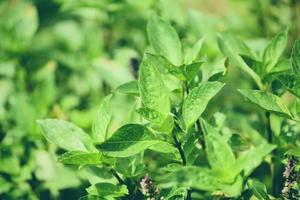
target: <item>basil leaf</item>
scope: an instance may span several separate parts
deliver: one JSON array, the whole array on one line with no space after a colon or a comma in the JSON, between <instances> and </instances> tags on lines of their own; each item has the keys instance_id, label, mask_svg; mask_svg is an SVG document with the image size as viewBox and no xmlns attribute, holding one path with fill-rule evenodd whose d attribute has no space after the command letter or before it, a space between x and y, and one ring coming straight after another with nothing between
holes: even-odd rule
<instances>
[{"instance_id":1,"label":"basil leaf","mask_svg":"<svg viewBox=\"0 0 300 200\"><path fill-rule=\"evenodd\" d=\"M187 81L188 82L192 81L197 75L200 70L201 65L202 67L203 62L194 62L196 63L192 63L184 66L184 72L185 78Z\"/></svg>"},{"instance_id":2,"label":"basil leaf","mask_svg":"<svg viewBox=\"0 0 300 200\"><path fill-rule=\"evenodd\" d=\"M181 44L178 36L176 31L168 22L164 20L160 17L154 15L150 20L147 26L148 39L149 39L151 45L158 55L164 56L166 58L173 64L178 66L182 64L182 55Z\"/></svg>"},{"instance_id":3,"label":"basil leaf","mask_svg":"<svg viewBox=\"0 0 300 200\"><path fill-rule=\"evenodd\" d=\"M151 60L154 66L156 66L159 71L164 74L168 74L172 75L181 80L185 80L185 77L182 71L182 68L180 67L178 67L169 62L165 57L159 55L155 55L150 53L146 53L147 57Z\"/></svg>"},{"instance_id":4,"label":"basil leaf","mask_svg":"<svg viewBox=\"0 0 300 200\"><path fill-rule=\"evenodd\" d=\"M152 109L143 107L144 108L139 108L137 111L142 117L151 122L158 123L162 122L164 118L163 119L163 115L159 112Z\"/></svg>"},{"instance_id":5,"label":"basil leaf","mask_svg":"<svg viewBox=\"0 0 300 200\"><path fill-rule=\"evenodd\" d=\"M285 30L279 33L273 38L271 40L267 46L263 54L264 69L266 73L269 73L271 71L278 61L284 50L287 44L288 30L288 28L285 29Z\"/></svg>"},{"instance_id":6,"label":"basil leaf","mask_svg":"<svg viewBox=\"0 0 300 200\"><path fill-rule=\"evenodd\" d=\"M252 148L253 149L248 150L241 155L236 161L235 166L231 169L233 169L232 172L235 175L239 174L242 171L244 171L244 176L249 176L252 171L262 163L264 157L269 154L274 150L276 146L265 143L266 144L261 144L260 146Z\"/></svg>"},{"instance_id":7,"label":"basil leaf","mask_svg":"<svg viewBox=\"0 0 300 200\"><path fill-rule=\"evenodd\" d=\"M166 91L167 91L164 84L159 72L153 62L152 57L149 57L146 53L140 67L139 76L139 85L140 95L142 100L143 106L152 109L161 113L165 116L170 110L170 101Z\"/></svg>"},{"instance_id":8,"label":"basil leaf","mask_svg":"<svg viewBox=\"0 0 300 200\"><path fill-rule=\"evenodd\" d=\"M124 158L120 158L116 159L115 166L115 170L123 175L127 177L135 177L142 174L145 170L145 164L143 163L144 159L143 161L144 154L142 152L141 154L137 154L133 156Z\"/></svg>"},{"instance_id":9,"label":"basil leaf","mask_svg":"<svg viewBox=\"0 0 300 200\"><path fill-rule=\"evenodd\" d=\"M198 57L203 44L204 39L202 38L200 39L194 44L192 48L188 49L188 50L185 55L185 59L184 57L185 62L184 63L188 65L189 64L193 63L193 62L197 61L197 59Z\"/></svg>"},{"instance_id":10,"label":"basil leaf","mask_svg":"<svg viewBox=\"0 0 300 200\"><path fill-rule=\"evenodd\" d=\"M256 197L260 200L270 200L269 195L268 197L266 186L262 183L256 180L252 179L250 179L247 183L248 186L252 192L255 197Z\"/></svg>"},{"instance_id":11,"label":"basil leaf","mask_svg":"<svg viewBox=\"0 0 300 200\"><path fill-rule=\"evenodd\" d=\"M79 165L77 166L88 165L93 165L100 164L101 162L101 154L99 153L92 153L80 151L71 151L65 153L58 158L58 162L60 162L64 164Z\"/></svg>"},{"instance_id":12,"label":"basil leaf","mask_svg":"<svg viewBox=\"0 0 300 200\"><path fill-rule=\"evenodd\" d=\"M182 111L182 115L185 125L186 129L190 128L197 120L201 115L205 109L209 102L221 89L224 85L223 83L219 82L205 82L207 83L202 83L200 84L196 87L192 89L184 101Z\"/></svg>"},{"instance_id":13,"label":"basil leaf","mask_svg":"<svg viewBox=\"0 0 300 200\"><path fill-rule=\"evenodd\" d=\"M202 79L201 81L204 82L208 81L214 78L214 77L218 77L220 75L225 75L227 69L226 68L228 64L228 59L222 58L221 59L217 59L211 63L209 62L204 63L201 67Z\"/></svg>"},{"instance_id":14,"label":"basil leaf","mask_svg":"<svg viewBox=\"0 0 300 200\"><path fill-rule=\"evenodd\" d=\"M111 183L101 182L103 183L98 183L91 186L86 189L87 191L90 195L94 195L102 197L111 198L122 197L128 194L128 190L126 186L124 185L115 185Z\"/></svg>"},{"instance_id":15,"label":"basil leaf","mask_svg":"<svg viewBox=\"0 0 300 200\"><path fill-rule=\"evenodd\" d=\"M228 143L227 143L225 139L218 131L218 130L213 127L204 120L201 120L201 125L204 135L206 148L205 149L208 161L212 169L218 170L222 172L224 172L224 174L229 174L236 160L232 150Z\"/></svg>"},{"instance_id":16,"label":"basil leaf","mask_svg":"<svg viewBox=\"0 0 300 200\"><path fill-rule=\"evenodd\" d=\"M107 140L103 143L96 146L98 150L99 150L103 153L108 156L121 157L128 157L136 154L142 152L147 149L151 146L164 142L160 140L151 132L145 127L141 125L137 124L127 124L117 130L112 136L112 137Z\"/></svg>"},{"instance_id":17,"label":"basil leaf","mask_svg":"<svg viewBox=\"0 0 300 200\"><path fill-rule=\"evenodd\" d=\"M105 198L94 195L86 195L81 197L77 200L108 200Z\"/></svg>"},{"instance_id":18,"label":"basil leaf","mask_svg":"<svg viewBox=\"0 0 300 200\"><path fill-rule=\"evenodd\" d=\"M300 148L295 146L291 146L289 150L284 154L286 155L290 155L295 156L299 158L300 158Z\"/></svg>"},{"instance_id":19,"label":"basil leaf","mask_svg":"<svg viewBox=\"0 0 300 200\"><path fill-rule=\"evenodd\" d=\"M139 88L138 83L135 79L134 81L130 81L121 85L115 89L115 92L117 92L129 95L135 96L139 96Z\"/></svg>"},{"instance_id":20,"label":"basil leaf","mask_svg":"<svg viewBox=\"0 0 300 200\"><path fill-rule=\"evenodd\" d=\"M290 57L292 67L294 72L298 75L300 75L300 36L298 36L298 37L294 43L294 45L292 50L291 59Z\"/></svg>"},{"instance_id":21,"label":"basil leaf","mask_svg":"<svg viewBox=\"0 0 300 200\"><path fill-rule=\"evenodd\" d=\"M174 187L174 189L173 187L169 193L168 193L166 197L164 197L164 200L175 200L173 199L180 200L185 200L187 195L187 188L183 187Z\"/></svg>"},{"instance_id":22,"label":"basil leaf","mask_svg":"<svg viewBox=\"0 0 300 200\"><path fill-rule=\"evenodd\" d=\"M279 75L278 78L281 83L293 94L299 98L300 98L300 75L290 74L282 74L284 75Z\"/></svg>"},{"instance_id":23,"label":"basil leaf","mask_svg":"<svg viewBox=\"0 0 300 200\"><path fill-rule=\"evenodd\" d=\"M227 36L223 34L219 34L217 38L218 44L220 49L224 55L225 56L227 56L232 63L238 67L243 71L249 75L255 82L258 86L260 88L264 87L263 86L261 80L261 79L258 74L255 73L245 62L241 57L232 47L231 41Z\"/></svg>"},{"instance_id":24,"label":"basil leaf","mask_svg":"<svg viewBox=\"0 0 300 200\"><path fill-rule=\"evenodd\" d=\"M46 119L44 120L39 120L37 121L41 128L42 128L44 135L46 139L64 149L71 151L89 151L93 152L96 151L95 146L94 148L93 142L89 135L85 133L82 129L71 123L63 120L51 119Z\"/></svg>"},{"instance_id":25,"label":"basil leaf","mask_svg":"<svg viewBox=\"0 0 300 200\"><path fill-rule=\"evenodd\" d=\"M193 166L183 166L176 169L171 172L158 178L161 187L165 188L177 186L175 187L188 187L206 191L213 192L220 192L224 193L228 196L234 197L239 195L241 191L242 187L242 178L237 176L236 180L230 183L227 183L222 180L222 175L220 172L206 168Z\"/></svg>"},{"instance_id":26,"label":"basil leaf","mask_svg":"<svg viewBox=\"0 0 300 200\"><path fill-rule=\"evenodd\" d=\"M105 141L109 136L107 132L108 131L108 127L112 117L112 113L111 102L112 95L107 95L102 101L97 114L96 118L93 123L92 132L93 137L96 141L101 142Z\"/></svg>"},{"instance_id":27,"label":"basil leaf","mask_svg":"<svg viewBox=\"0 0 300 200\"><path fill-rule=\"evenodd\" d=\"M282 115L289 118L293 118L290 112L286 106L282 103L280 97L268 92L258 90L242 89L237 90L245 97L253 103L257 104L258 105L262 108L268 111L278 114Z\"/></svg>"},{"instance_id":28,"label":"basil leaf","mask_svg":"<svg viewBox=\"0 0 300 200\"><path fill-rule=\"evenodd\" d=\"M227 44L230 44L230 47L234 53L235 52L238 55L243 55L248 57L254 60L257 60L258 58L257 54L242 40L235 34L231 32L223 32L221 35L221 36Z\"/></svg>"}]
</instances>

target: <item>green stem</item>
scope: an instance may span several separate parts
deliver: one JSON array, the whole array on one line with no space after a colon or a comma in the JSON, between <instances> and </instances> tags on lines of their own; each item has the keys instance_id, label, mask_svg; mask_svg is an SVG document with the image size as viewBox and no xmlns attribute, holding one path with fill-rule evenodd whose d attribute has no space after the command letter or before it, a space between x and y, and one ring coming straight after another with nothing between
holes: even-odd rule
<instances>
[{"instance_id":1,"label":"green stem","mask_svg":"<svg viewBox=\"0 0 300 200\"><path fill-rule=\"evenodd\" d=\"M185 167L186 165L186 158L183 150L180 143L176 137L175 133L173 133L173 138L175 145L179 152L180 156L182 160L182 163Z\"/></svg>"},{"instance_id":2,"label":"green stem","mask_svg":"<svg viewBox=\"0 0 300 200\"><path fill-rule=\"evenodd\" d=\"M125 184L125 182L118 174L113 168L108 165L105 166L109 167L112 174L117 180L119 183L120 184Z\"/></svg>"},{"instance_id":3,"label":"green stem","mask_svg":"<svg viewBox=\"0 0 300 200\"><path fill-rule=\"evenodd\" d=\"M175 145L179 152L180 156L182 160L182 165L185 166L186 166L186 158L183 150L180 143L177 138L176 135L175 131L173 131L173 138ZM191 189L187 189L187 198L185 199L190 200L191 200L191 191L192 193Z\"/></svg>"},{"instance_id":4,"label":"green stem","mask_svg":"<svg viewBox=\"0 0 300 200\"><path fill-rule=\"evenodd\" d=\"M111 169L111 171L113 175L118 181L120 184L125 184L124 180L120 177L114 169Z\"/></svg>"},{"instance_id":5,"label":"green stem","mask_svg":"<svg viewBox=\"0 0 300 200\"><path fill-rule=\"evenodd\" d=\"M266 112L267 124L267 128L266 126L267 130L267 134L268 142L271 143L272 143L273 139L273 136L271 127L270 112Z\"/></svg>"},{"instance_id":6,"label":"green stem","mask_svg":"<svg viewBox=\"0 0 300 200\"><path fill-rule=\"evenodd\" d=\"M185 167L186 163L186 158L183 150L180 143L178 141L175 134L177 133L174 132L173 138L178 149L182 160L182 163ZM184 102L185 96L189 94L189 91L187 82L183 82L183 97L182 102ZM186 200L190 200L192 199L191 196L192 191L191 189L187 189L187 196Z\"/></svg>"}]
</instances>

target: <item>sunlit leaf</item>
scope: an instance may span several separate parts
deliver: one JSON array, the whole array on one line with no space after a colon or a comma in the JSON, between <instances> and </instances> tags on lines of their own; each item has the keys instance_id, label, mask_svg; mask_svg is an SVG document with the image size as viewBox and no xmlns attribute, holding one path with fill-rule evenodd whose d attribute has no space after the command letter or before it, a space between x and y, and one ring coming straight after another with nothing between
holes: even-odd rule
<instances>
[{"instance_id":1,"label":"sunlit leaf","mask_svg":"<svg viewBox=\"0 0 300 200\"><path fill-rule=\"evenodd\" d=\"M115 92L117 92L129 95L138 96L139 96L139 89L138 82L136 81L132 81L125 83L121 85L115 89Z\"/></svg>"},{"instance_id":2,"label":"sunlit leaf","mask_svg":"<svg viewBox=\"0 0 300 200\"><path fill-rule=\"evenodd\" d=\"M68 164L81 166L86 165L93 165L100 164L101 162L101 154L99 153L93 153L78 151L71 151L65 153L58 158L58 162L60 162L64 164Z\"/></svg>"},{"instance_id":3,"label":"sunlit leaf","mask_svg":"<svg viewBox=\"0 0 300 200\"><path fill-rule=\"evenodd\" d=\"M224 85L223 83L219 82L208 82L206 83L202 83L200 84L196 87L192 89L184 101L182 110L182 114L183 118L186 128L187 129L191 127L201 115L205 109L211 99L221 90Z\"/></svg>"},{"instance_id":4,"label":"sunlit leaf","mask_svg":"<svg viewBox=\"0 0 300 200\"><path fill-rule=\"evenodd\" d=\"M44 120L39 120L37 121L40 126L41 127L46 138L47 139L62 148L71 151L94 151L96 150L93 144L92 140L82 129L71 123L63 120L53 119L46 119Z\"/></svg>"},{"instance_id":5,"label":"sunlit leaf","mask_svg":"<svg viewBox=\"0 0 300 200\"><path fill-rule=\"evenodd\" d=\"M256 197L260 200L270 200L269 195L268 197L266 186L262 183L256 180L252 179L247 182L248 187L250 188L252 192L255 196Z\"/></svg>"},{"instance_id":6,"label":"sunlit leaf","mask_svg":"<svg viewBox=\"0 0 300 200\"><path fill-rule=\"evenodd\" d=\"M213 127L205 121L201 119L201 125L204 135L206 148L205 149L207 157L207 158L212 169L218 170L227 174L231 171L234 164L236 160L232 150L231 149L231 148L224 138L218 131L218 130Z\"/></svg>"},{"instance_id":7,"label":"sunlit leaf","mask_svg":"<svg viewBox=\"0 0 300 200\"><path fill-rule=\"evenodd\" d=\"M182 55L181 44L178 36L174 28L167 22L160 17L153 15L147 26L147 31L149 40L152 46L158 55L161 55L168 59L169 61L178 66L182 63Z\"/></svg>"},{"instance_id":8,"label":"sunlit leaf","mask_svg":"<svg viewBox=\"0 0 300 200\"><path fill-rule=\"evenodd\" d=\"M286 105L284 105L279 97L271 93L263 91L257 90L243 89L239 89L238 91L251 102L256 104L262 108L268 111L273 112L277 114L280 114L289 118L292 118L292 116Z\"/></svg>"},{"instance_id":9,"label":"sunlit leaf","mask_svg":"<svg viewBox=\"0 0 300 200\"><path fill-rule=\"evenodd\" d=\"M249 75L255 81L259 88L262 88L262 83L260 78L259 75L254 72L244 61L239 54L239 53L234 51L234 49L232 49L232 45L229 38L225 35L220 35L222 34L218 35L218 43L219 47L223 54L229 58L230 62L231 62L238 67L243 71Z\"/></svg>"},{"instance_id":10,"label":"sunlit leaf","mask_svg":"<svg viewBox=\"0 0 300 200\"><path fill-rule=\"evenodd\" d=\"M124 185L114 185L110 183L98 183L94 185L93 185L86 189L89 194L91 195L95 195L101 197L113 198L116 197L122 197L128 194L128 190L126 186Z\"/></svg>"},{"instance_id":11,"label":"sunlit leaf","mask_svg":"<svg viewBox=\"0 0 300 200\"><path fill-rule=\"evenodd\" d=\"M163 143L163 141L159 140L152 132L143 126L138 124L127 124L117 130L112 136L112 137L105 141L104 143L97 145L98 150L106 155L110 156L119 157L128 157L136 154L142 152L151 146L156 144Z\"/></svg>"},{"instance_id":12,"label":"sunlit leaf","mask_svg":"<svg viewBox=\"0 0 300 200\"><path fill-rule=\"evenodd\" d=\"M291 61L292 67L295 73L298 75L300 74L300 36L298 36L298 37L294 43L293 50L292 48Z\"/></svg>"},{"instance_id":13,"label":"sunlit leaf","mask_svg":"<svg viewBox=\"0 0 300 200\"><path fill-rule=\"evenodd\" d=\"M285 30L279 33L273 38L271 40L267 46L263 54L263 59L265 70L267 73L271 71L278 61L284 50L287 44L288 34L288 28L285 29Z\"/></svg>"},{"instance_id":14,"label":"sunlit leaf","mask_svg":"<svg viewBox=\"0 0 300 200\"><path fill-rule=\"evenodd\" d=\"M111 102L112 95L107 95L102 101L100 106L96 117L93 123L92 134L93 132L93 138L98 142L102 142L106 140L109 136L107 132L108 131L108 127L112 117L112 113Z\"/></svg>"},{"instance_id":15,"label":"sunlit leaf","mask_svg":"<svg viewBox=\"0 0 300 200\"><path fill-rule=\"evenodd\" d=\"M145 54L142 62L140 67L139 76L139 86L140 94L144 107L150 108L163 114L163 115L167 114L170 110L170 102L168 94L166 93L166 89L163 81L157 68L153 64L153 62L150 57Z\"/></svg>"}]
</instances>

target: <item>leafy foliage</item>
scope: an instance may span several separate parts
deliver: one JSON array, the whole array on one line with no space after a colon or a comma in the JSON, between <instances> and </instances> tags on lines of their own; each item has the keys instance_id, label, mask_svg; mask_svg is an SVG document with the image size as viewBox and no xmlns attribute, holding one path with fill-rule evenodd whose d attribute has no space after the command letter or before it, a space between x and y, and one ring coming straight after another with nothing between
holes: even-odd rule
<instances>
[{"instance_id":1,"label":"leafy foliage","mask_svg":"<svg viewBox=\"0 0 300 200\"><path fill-rule=\"evenodd\" d=\"M174 200L179 199L299 199L300 193L299 159L300 137L299 115L300 111L299 36L300 31L298 9L300 5L298 1L218 1L216 8L216 2L191 0L185 1L159 0L96 1L32 0L0 1L0 199L145 199L149 200L160 199ZM197 10L198 5L209 13Z\"/></svg>"}]
</instances>

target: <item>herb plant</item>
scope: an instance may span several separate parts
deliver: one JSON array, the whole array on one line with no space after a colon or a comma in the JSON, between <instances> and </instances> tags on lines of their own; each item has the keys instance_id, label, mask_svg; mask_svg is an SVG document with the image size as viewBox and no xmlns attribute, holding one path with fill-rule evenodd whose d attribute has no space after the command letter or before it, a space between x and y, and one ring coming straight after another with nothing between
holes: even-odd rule
<instances>
[{"instance_id":1,"label":"herb plant","mask_svg":"<svg viewBox=\"0 0 300 200\"><path fill-rule=\"evenodd\" d=\"M90 185L88 195L100 199L156 199L165 198L178 199L182 198L203 199L299 199L299 98L299 41L300 0L210 0L101 0L8 0L0 3L0 200L23 199L76 199L87 194L86 188ZM59 136L68 137L62 141L69 141L77 135L75 144L54 143L46 141L36 120L48 118L75 124L70 128L81 127L83 134L66 131L61 127ZM136 143L111 151L103 144L119 131L144 130L150 138L141 138L144 144ZM206 123L216 129L222 140L231 149L224 151L211 151L204 133ZM92 152L91 161L85 165L68 164L66 157L58 158L66 152L70 152L69 157L75 157ZM242 160L253 148L259 148L248 155L255 164L247 164L250 168L241 170L242 166L230 167L233 160ZM151 79L154 83L141 85L139 79L155 72L144 69L157 69L159 78ZM218 176L216 181L199 185L195 178L202 173L205 177ZM190 112L190 100L203 93L204 88L210 88ZM236 196L230 191L238 178L242 181L241 189ZM208 151L223 153L216 158L223 158L228 154L228 162L216 160ZM228 179L235 176L235 181L228 180L220 182L222 168ZM185 169L192 166L200 169L201 173ZM151 93L156 101L152 102L148 90L158 92ZM153 13L157 13L160 17L150 20ZM186 170L184 177L178 169ZM127 124L141 125L129 128ZM261 155L256 151L262 151L266 156Z\"/></svg>"},{"instance_id":2,"label":"herb plant","mask_svg":"<svg viewBox=\"0 0 300 200\"><path fill-rule=\"evenodd\" d=\"M224 57L218 58L219 64L212 64L208 72L205 63L209 62L201 50L205 39L201 38L190 47L184 47L175 29L163 18L153 15L147 25L147 33L151 48L144 54L138 70L138 79L122 84L105 97L100 105L90 133L86 132L74 124L67 121L56 119L45 119L37 121L41 128L46 139L66 151L57 160L63 164L76 166L81 170L86 170L95 174L91 184L86 190L88 194L81 199L215 199L249 199L253 197L264 200L277 198L292 199L299 199L299 114L300 58L300 40L296 39L289 61L282 56L288 41L288 27L272 38L261 53L252 49L240 39L230 32L220 33L217 38L218 46ZM132 105L135 111L127 122L113 131L110 126L113 114L112 102L116 95L133 96ZM226 101L227 90L237 90L241 96L240 101L245 114L239 115L233 112L221 113L222 101ZM225 85L226 75L230 72L229 67L234 66L251 79L249 88L241 88L238 82L231 86ZM293 105L287 105L282 96L288 91L294 95ZM265 168L268 176L259 179L254 175ZM275 185L285 178L284 186ZM286 170L282 169L282 163L286 163ZM273 190L268 192L266 184ZM249 124L256 125L253 129Z\"/></svg>"}]
</instances>

